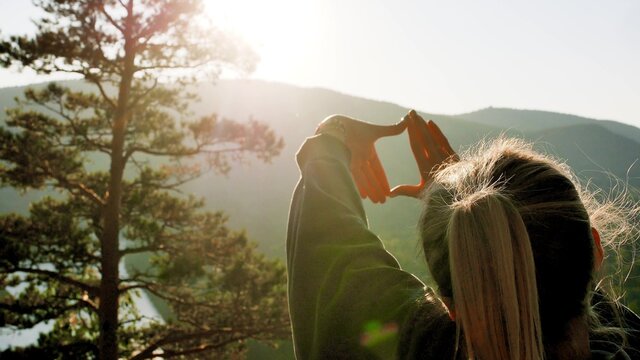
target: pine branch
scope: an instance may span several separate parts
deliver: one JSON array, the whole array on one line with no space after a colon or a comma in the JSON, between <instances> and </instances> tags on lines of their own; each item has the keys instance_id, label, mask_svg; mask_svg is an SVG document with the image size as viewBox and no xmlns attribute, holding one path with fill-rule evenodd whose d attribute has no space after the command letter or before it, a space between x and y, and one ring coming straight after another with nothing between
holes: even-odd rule
<instances>
[{"instance_id":1,"label":"pine branch","mask_svg":"<svg viewBox=\"0 0 640 360\"><path fill-rule=\"evenodd\" d=\"M143 185L148 187L152 187L161 190L167 190L174 191L178 193L183 193L178 187L194 180L200 177L201 173L198 172L188 177L180 179L170 183L164 183L148 181L143 182L139 180L139 179L127 185L128 189L132 188L138 185Z\"/></svg>"},{"instance_id":2,"label":"pine branch","mask_svg":"<svg viewBox=\"0 0 640 360\"><path fill-rule=\"evenodd\" d=\"M60 186L59 187L63 188L73 193L74 189L98 205L102 206L106 204L106 201L99 195L94 191L84 184L82 183L72 181L61 175L55 173L46 163L41 167L45 174L56 180Z\"/></svg>"},{"instance_id":3,"label":"pine branch","mask_svg":"<svg viewBox=\"0 0 640 360\"><path fill-rule=\"evenodd\" d=\"M166 345L175 344L191 340L196 340L220 334L228 334L236 329L215 329L212 330L190 333L176 335L173 333L167 335L153 343L129 360L139 360L160 357L164 359L168 359L186 355L219 349L231 343L250 338L252 336L260 332L250 332L230 337L222 341L216 343L204 345L184 350L172 350L163 348L163 354L153 354L154 351Z\"/></svg>"},{"instance_id":4,"label":"pine branch","mask_svg":"<svg viewBox=\"0 0 640 360\"><path fill-rule=\"evenodd\" d=\"M33 327L42 322L57 318L69 311L87 309L94 313L97 313L98 309L92 304L81 299L68 299L77 301L76 303L69 305L55 308L49 303L45 303L34 305L20 305L15 303L9 304L0 302L0 310L4 310L13 314L33 316L34 313L43 310L48 312L33 320L21 321L20 326L18 326L11 324L5 324L2 326L19 329L28 329Z\"/></svg>"},{"instance_id":5,"label":"pine branch","mask_svg":"<svg viewBox=\"0 0 640 360\"><path fill-rule=\"evenodd\" d=\"M166 301L170 303L177 304L181 306L190 307L200 307L210 309L215 311L219 311L220 307L211 304L205 301L188 301L183 298L179 297L172 296L162 292L158 291L157 288L162 287L161 285L152 281L148 281L141 279L129 279L125 281L135 281L138 283L136 284L126 286L131 288L127 290L136 289L141 289L145 290L161 299ZM124 282L125 280L120 281Z\"/></svg>"},{"instance_id":6,"label":"pine branch","mask_svg":"<svg viewBox=\"0 0 640 360\"><path fill-rule=\"evenodd\" d=\"M86 80L92 83L97 86L104 100L110 105L112 109L115 109L117 106L115 102L109 97L104 88L101 81L95 76L93 76L89 74L84 74Z\"/></svg>"},{"instance_id":7,"label":"pine branch","mask_svg":"<svg viewBox=\"0 0 640 360\"><path fill-rule=\"evenodd\" d=\"M138 289L145 290L149 290L148 287L148 285L144 284L133 284L135 285L130 285L119 288L119 293L122 294L132 290Z\"/></svg>"},{"instance_id":8,"label":"pine branch","mask_svg":"<svg viewBox=\"0 0 640 360\"><path fill-rule=\"evenodd\" d=\"M144 252L149 252L160 251L164 249L164 246L160 245L155 245L153 246L143 246L139 247L127 248L120 250L120 255L121 257L126 255L139 253Z\"/></svg>"},{"instance_id":9,"label":"pine branch","mask_svg":"<svg viewBox=\"0 0 640 360\"><path fill-rule=\"evenodd\" d=\"M126 158L130 157L133 153L140 152L148 155L174 157L187 157L199 154L218 154L244 151L249 149L243 146L239 146L231 148L217 149L207 149L206 146L214 146L223 142L211 142L213 143L200 144L193 148L188 148L181 151L166 151L156 150L144 147L132 147L127 151Z\"/></svg>"},{"instance_id":10,"label":"pine branch","mask_svg":"<svg viewBox=\"0 0 640 360\"><path fill-rule=\"evenodd\" d=\"M111 23L118 31L124 35L125 34L125 30L108 12L105 7L103 2L101 0L100 3L99 8L101 13L105 16L109 23ZM122 3L121 4L124 6Z\"/></svg>"},{"instance_id":11,"label":"pine branch","mask_svg":"<svg viewBox=\"0 0 640 360\"><path fill-rule=\"evenodd\" d=\"M106 144L102 144L93 139L90 138L86 133L80 132L77 126L76 120L63 110L63 106L62 99L60 99L59 105L58 109L48 105L45 103L37 102L37 105L41 106L41 107L58 115L67 121L71 127L73 131L75 136L79 136L93 146L99 151L108 155L111 155L110 149Z\"/></svg>"},{"instance_id":12,"label":"pine branch","mask_svg":"<svg viewBox=\"0 0 640 360\"><path fill-rule=\"evenodd\" d=\"M38 310L52 310L52 307L50 303L42 303L34 305L24 305L15 303L6 303L0 302L0 309L6 310L12 313L17 314L32 314ZM69 310L86 308L97 312L97 308L92 304L88 302L81 299L67 299L70 300L77 301L76 303L57 309L60 314Z\"/></svg>"},{"instance_id":13,"label":"pine branch","mask_svg":"<svg viewBox=\"0 0 640 360\"><path fill-rule=\"evenodd\" d=\"M52 271L48 270L28 268L22 267L13 267L2 272L7 273L12 273L21 272L25 273L45 276L63 283L74 286L83 290L90 296L98 296L98 292L99 288L95 286L89 284L63 275L57 272Z\"/></svg>"},{"instance_id":14,"label":"pine branch","mask_svg":"<svg viewBox=\"0 0 640 360\"><path fill-rule=\"evenodd\" d=\"M147 96L157 87L158 83L157 77L154 81L153 85L146 90L145 91L145 92L136 97L131 103L129 107L132 109L136 107L140 102L143 99Z\"/></svg>"}]
</instances>

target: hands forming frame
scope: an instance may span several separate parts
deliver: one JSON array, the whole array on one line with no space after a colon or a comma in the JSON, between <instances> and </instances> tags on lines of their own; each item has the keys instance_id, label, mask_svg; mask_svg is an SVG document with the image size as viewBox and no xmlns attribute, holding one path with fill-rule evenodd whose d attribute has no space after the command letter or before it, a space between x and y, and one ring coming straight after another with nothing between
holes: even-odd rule
<instances>
[{"instance_id":1,"label":"hands forming frame","mask_svg":"<svg viewBox=\"0 0 640 360\"><path fill-rule=\"evenodd\" d=\"M412 109L400 122L392 125L377 125L339 115L332 116L324 120L318 127L316 133L327 133L336 137L343 141L351 153L350 169L361 198L368 198L375 203L384 203L387 197L404 196L418 198L431 178L433 171L446 162L458 161L458 157L446 138L437 125L432 120L426 121ZM421 176L420 182L416 185L402 184L391 189L375 148L375 142L382 137L394 136L402 133L408 129L410 145Z\"/></svg>"}]
</instances>

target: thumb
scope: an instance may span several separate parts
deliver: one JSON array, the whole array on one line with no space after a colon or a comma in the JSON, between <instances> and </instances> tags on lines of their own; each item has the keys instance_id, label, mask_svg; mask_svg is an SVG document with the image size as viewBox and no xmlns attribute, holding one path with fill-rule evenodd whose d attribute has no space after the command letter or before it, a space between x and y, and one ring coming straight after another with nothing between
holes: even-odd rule
<instances>
[{"instance_id":1,"label":"thumb","mask_svg":"<svg viewBox=\"0 0 640 360\"><path fill-rule=\"evenodd\" d=\"M408 122L408 117L404 116L398 123L390 125L374 125L372 132L376 138L399 135L407 128Z\"/></svg>"}]
</instances>

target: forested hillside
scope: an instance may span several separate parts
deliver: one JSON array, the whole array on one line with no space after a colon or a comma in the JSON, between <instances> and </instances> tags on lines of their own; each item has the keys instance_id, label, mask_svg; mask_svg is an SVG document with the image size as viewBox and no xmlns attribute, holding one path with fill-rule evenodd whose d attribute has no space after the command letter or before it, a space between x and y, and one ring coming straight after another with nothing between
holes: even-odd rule
<instances>
[{"instance_id":1,"label":"forested hillside","mask_svg":"<svg viewBox=\"0 0 640 360\"><path fill-rule=\"evenodd\" d=\"M267 122L285 139L285 147L280 156L269 164L253 163L235 168L226 176L211 174L184 186L184 191L205 197L208 208L226 210L234 227L247 230L249 237L260 244L261 249L271 256L283 257L286 222L290 195L298 177L294 155L305 137L311 135L319 121L333 113L340 113L376 123L391 123L399 120L409 109L394 104L359 98L324 89L300 87L254 80L222 80L215 84L201 84L197 91L202 101L192 109L197 113L217 112L220 116L241 119L255 118ZM589 180L606 190L614 176L635 187L640 187L640 164L635 163L640 157L640 129L612 121L603 121L563 114L540 111L489 108L471 113L449 116L420 112L422 116L437 122L456 149L461 150L481 139L498 135L503 132L535 141L538 147L566 161L585 182ZM410 199L392 199L384 205L365 204L372 227L400 253L416 257L415 224L421 205ZM392 184L418 181L417 171L405 136L382 140L378 146L379 154ZM33 195L21 196L4 188L0 211L24 210ZM22 93L23 88L0 88L0 109L12 106L14 98ZM422 259L417 257L415 266L422 269ZM78 82L69 82L74 87L85 86ZM410 262L407 256L400 255L401 261Z\"/></svg>"}]
</instances>

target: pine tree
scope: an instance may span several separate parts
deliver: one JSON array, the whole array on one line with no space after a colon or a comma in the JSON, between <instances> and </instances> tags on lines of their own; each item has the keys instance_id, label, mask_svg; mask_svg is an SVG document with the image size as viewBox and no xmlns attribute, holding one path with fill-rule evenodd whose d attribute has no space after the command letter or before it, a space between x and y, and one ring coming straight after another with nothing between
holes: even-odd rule
<instances>
[{"instance_id":1,"label":"pine tree","mask_svg":"<svg viewBox=\"0 0 640 360\"><path fill-rule=\"evenodd\" d=\"M0 326L24 329L48 321L54 325L34 346L6 351L3 356L63 358L138 359L161 357L224 358L243 352L247 338L269 341L289 336L285 294L285 270L280 263L261 257L243 233L229 230L224 213L203 211L203 200L180 193L181 185L209 171L226 173L235 162L250 154L265 162L278 154L284 143L268 126L256 121L239 122L211 115L194 119L188 107L198 97L188 91L195 80L212 78L226 68L249 72L257 59L246 46L212 26L202 15L203 5L199 0L41 0L35 2L47 14L37 22L36 36L16 36L0 41L0 63L4 66L28 67L39 73L64 72L78 74L91 86L81 91L52 83L37 90L27 90L17 107L8 111L6 125L0 128L0 182L21 191L49 189L48 195L30 205L29 215L7 214L0 216L0 287L13 290L0 292ZM173 315L165 322L144 319L135 307L136 292L146 291L166 301ZM118 269L124 257L137 254L150 256L150 267L124 275Z\"/></svg>"}]
</instances>

